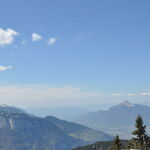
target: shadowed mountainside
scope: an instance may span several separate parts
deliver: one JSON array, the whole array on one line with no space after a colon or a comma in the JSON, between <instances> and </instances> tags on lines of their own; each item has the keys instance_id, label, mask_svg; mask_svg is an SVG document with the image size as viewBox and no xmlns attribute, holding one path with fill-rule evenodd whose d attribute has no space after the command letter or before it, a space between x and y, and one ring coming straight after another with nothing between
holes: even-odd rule
<instances>
[{"instance_id":1,"label":"shadowed mountainside","mask_svg":"<svg viewBox=\"0 0 150 150\"><path fill-rule=\"evenodd\" d=\"M50 150L70 150L71 148L101 140L108 140L112 139L112 137L102 132L98 132L86 127L73 123L65 121L60 120L54 117L50 117L42 118L31 115L24 113L26 111L20 111L21 109L15 107L11 108L10 106L2 106L0 108L0 149L3 150L9 150L7 149L16 150ZM5 109L6 111L6 108L2 107L7 107L7 112L3 110ZM16 109L12 112L13 111L11 110L15 108Z\"/></svg>"}]
</instances>

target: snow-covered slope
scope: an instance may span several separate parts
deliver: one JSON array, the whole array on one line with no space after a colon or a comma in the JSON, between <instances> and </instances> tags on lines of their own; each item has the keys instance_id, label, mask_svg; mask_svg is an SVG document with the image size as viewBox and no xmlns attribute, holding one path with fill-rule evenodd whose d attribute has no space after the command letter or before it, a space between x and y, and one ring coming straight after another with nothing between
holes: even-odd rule
<instances>
[{"instance_id":1,"label":"snow-covered slope","mask_svg":"<svg viewBox=\"0 0 150 150\"><path fill-rule=\"evenodd\" d=\"M0 105L0 112L14 113L27 113L27 112L21 109L14 106L10 106L5 104L1 104L3 105Z\"/></svg>"}]
</instances>

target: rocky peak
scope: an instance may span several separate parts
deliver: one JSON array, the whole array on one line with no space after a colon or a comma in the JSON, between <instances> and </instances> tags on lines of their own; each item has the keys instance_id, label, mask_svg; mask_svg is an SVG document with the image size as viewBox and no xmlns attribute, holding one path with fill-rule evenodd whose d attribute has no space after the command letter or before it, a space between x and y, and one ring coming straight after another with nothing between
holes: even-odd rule
<instances>
[{"instance_id":1,"label":"rocky peak","mask_svg":"<svg viewBox=\"0 0 150 150\"><path fill-rule=\"evenodd\" d=\"M5 104L1 104L0 107L0 112L13 113L27 113L27 112L19 108L14 106L10 106Z\"/></svg>"},{"instance_id":2,"label":"rocky peak","mask_svg":"<svg viewBox=\"0 0 150 150\"><path fill-rule=\"evenodd\" d=\"M135 104L130 102L131 101L125 100L127 101L123 101L120 105L127 106L127 107L131 107L135 106Z\"/></svg>"}]
</instances>

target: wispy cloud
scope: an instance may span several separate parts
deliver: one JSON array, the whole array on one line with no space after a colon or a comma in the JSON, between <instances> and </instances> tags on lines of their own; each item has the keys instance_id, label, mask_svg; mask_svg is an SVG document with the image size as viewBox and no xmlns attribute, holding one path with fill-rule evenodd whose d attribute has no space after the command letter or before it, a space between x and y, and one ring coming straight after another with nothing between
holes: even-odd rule
<instances>
[{"instance_id":1,"label":"wispy cloud","mask_svg":"<svg viewBox=\"0 0 150 150\"><path fill-rule=\"evenodd\" d=\"M53 37L51 39L50 37L47 41L48 44L51 45L55 44L57 39Z\"/></svg>"},{"instance_id":2,"label":"wispy cloud","mask_svg":"<svg viewBox=\"0 0 150 150\"><path fill-rule=\"evenodd\" d=\"M12 69L12 66L0 66L0 72L5 71L9 69Z\"/></svg>"},{"instance_id":3,"label":"wispy cloud","mask_svg":"<svg viewBox=\"0 0 150 150\"><path fill-rule=\"evenodd\" d=\"M0 103L13 104L13 103L17 105L31 105L29 106L39 105L39 106L43 104L43 105L47 106L48 105L69 105L85 103L83 104L94 102L90 100L95 100L95 98L98 102L103 96L100 92L94 91L86 91L83 89L76 87L68 86L58 87L54 87L43 85L15 85L10 86L4 85L0 86Z\"/></svg>"},{"instance_id":4,"label":"wispy cloud","mask_svg":"<svg viewBox=\"0 0 150 150\"><path fill-rule=\"evenodd\" d=\"M32 33L32 41L35 41L33 42L38 41L42 39L42 36L36 33Z\"/></svg>"},{"instance_id":5,"label":"wispy cloud","mask_svg":"<svg viewBox=\"0 0 150 150\"><path fill-rule=\"evenodd\" d=\"M9 28L5 30L2 28L0 28L0 46L3 46L12 44L15 38L15 37L19 35L19 33L14 30L13 30Z\"/></svg>"},{"instance_id":6,"label":"wispy cloud","mask_svg":"<svg viewBox=\"0 0 150 150\"><path fill-rule=\"evenodd\" d=\"M128 96L135 96L137 94L131 93L129 93Z\"/></svg>"},{"instance_id":7,"label":"wispy cloud","mask_svg":"<svg viewBox=\"0 0 150 150\"><path fill-rule=\"evenodd\" d=\"M114 93L110 96L116 97L114 96L122 96L122 94L118 93Z\"/></svg>"},{"instance_id":8,"label":"wispy cloud","mask_svg":"<svg viewBox=\"0 0 150 150\"><path fill-rule=\"evenodd\" d=\"M150 96L150 92L144 92L140 94L143 96Z\"/></svg>"},{"instance_id":9,"label":"wispy cloud","mask_svg":"<svg viewBox=\"0 0 150 150\"><path fill-rule=\"evenodd\" d=\"M110 98L110 94L106 95L99 91L89 90L83 89L79 87L69 86L58 86L38 85L6 85L2 84L4 85L0 85L0 104L5 103L9 105L26 106L32 107L41 106L41 105L45 107L50 106L58 106L56 107L62 106L83 105L97 104L110 103L118 103L122 100L121 99L126 97L128 95L123 95L119 93L113 93ZM140 95L136 94L137 98L135 102L136 103L140 97ZM144 101L148 101L149 97L144 97L143 99ZM150 95L150 93L145 93L141 95ZM132 98L131 96L130 99Z\"/></svg>"}]
</instances>

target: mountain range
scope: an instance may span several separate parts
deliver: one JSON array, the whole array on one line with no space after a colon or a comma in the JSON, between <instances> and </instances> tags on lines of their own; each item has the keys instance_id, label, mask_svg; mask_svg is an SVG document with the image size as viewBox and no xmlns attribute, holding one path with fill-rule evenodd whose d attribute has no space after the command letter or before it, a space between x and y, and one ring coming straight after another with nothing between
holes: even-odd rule
<instances>
[{"instance_id":1,"label":"mountain range","mask_svg":"<svg viewBox=\"0 0 150 150\"><path fill-rule=\"evenodd\" d=\"M28 113L20 108L14 106L0 105L0 149L3 150L42 150L69 150L75 147L82 146L93 143L98 141L110 141L113 139L113 135L119 134L122 138L126 139L131 137L130 131L134 129L135 119L139 113L143 118L145 123L149 130L150 120L149 118L150 114L150 107L143 105L135 104L128 101L125 101L117 105L111 107L107 110L99 110L96 112L90 112L77 118L75 121L76 123L63 120L57 118L53 116L41 117L36 116ZM105 142L103 143L105 147Z\"/></svg>"},{"instance_id":2,"label":"mountain range","mask_svg":"<svg viewBox=\"0 0 150 150\"><path fill-rule=\"evenodd\" d=\"M113 137L100 131L96 131L94 130L79 124L66 121L58 119L58 118L52 116L48 116L43 118L32 115L29 114L25 111L19 108L13 106L1 105L0 108L0 149L3 150L37 150L70 150L71 148L95 142L96 141L101 141L112 140Z\"/></svg>"},{"instance_id":3,"label":"mountain range","mask_svg":"<svg viewBox=\"0 0 150 150\"><path fill-rule=\"evenodd\" d=\"M128 101L125 101L117 105L111 107L107 110L99 110L96 112L90 112L84 115L78 117L75 121L76 122L83 125L90 127L96 130L100 130L112 135L120 134L118 135L122 136L120 137L126 139L131 137L131 130L133 130L135 122L135 119L139 113L143 118L145 123L148 127L148 131L149 130L150 120L150 107L143 105L135 104Z\"/></svg>"}]
</instances>

